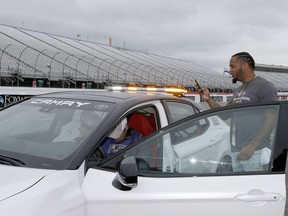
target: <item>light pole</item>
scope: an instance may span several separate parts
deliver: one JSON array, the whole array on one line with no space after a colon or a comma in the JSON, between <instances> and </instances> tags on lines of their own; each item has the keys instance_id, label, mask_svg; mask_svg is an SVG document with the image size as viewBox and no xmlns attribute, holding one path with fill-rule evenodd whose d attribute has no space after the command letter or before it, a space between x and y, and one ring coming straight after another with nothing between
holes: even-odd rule
<instances>
[{"instance_id":1,"label":"light pole","mask_svg":"<svg viewBox=\"0 0 288 216\"><path fill-rule=\"evenodd\" d=\"M51 86L51 65L47 65L48 69L49 67L48 75L49 89Z\"/></svg>"},{"instance_id":2,"label":"light pole","mask_svg":"<svg viewBox=\"0 0 288 216\"><path fill-rule=\"evenodd\" d=\"M125 78L124 83L125 87L126 85L126 75L128 74L124 73L123 74Z\"/></svg>"},{"instance_id":3,"label":"light pole","mask_svg":"<svg viewBox=\"0 0 288 216\"><path fill-rule=\"evenodd\" d=\"M225 73L228 73L230 77L231 75L227 68L224 68L223 75L225 75Z\"/></svg>"}]
</instances>

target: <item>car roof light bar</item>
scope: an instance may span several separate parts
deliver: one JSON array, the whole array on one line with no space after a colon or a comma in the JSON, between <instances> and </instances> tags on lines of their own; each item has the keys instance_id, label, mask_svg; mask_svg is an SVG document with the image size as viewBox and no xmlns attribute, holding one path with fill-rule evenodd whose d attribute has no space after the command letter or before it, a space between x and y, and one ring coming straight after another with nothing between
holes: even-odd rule
<instances>
[{"instance_id":1,"label":"car roof light bar","mask_svg":"<svg viewBox=\"0 0 288 216\"><path fill-rule=\"evenodd\" d=\"M138 91L155 92L159 92L176 93L187 93L187 90L180 88L171 88L173 87L165 88L147 87L141 87L131 86L127 87L119 86L112 86L105 88L111 91Z\"/></svg>"}]
</instances>

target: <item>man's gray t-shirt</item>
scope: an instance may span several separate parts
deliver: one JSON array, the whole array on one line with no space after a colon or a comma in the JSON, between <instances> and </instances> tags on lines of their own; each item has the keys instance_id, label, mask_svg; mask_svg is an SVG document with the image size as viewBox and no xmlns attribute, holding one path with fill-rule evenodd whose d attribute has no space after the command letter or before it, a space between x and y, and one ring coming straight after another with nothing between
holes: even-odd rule
<instances>
[{"instance_id":1,"label":"man's gray t-shirt","mask_svg":"<svg viewBox=\"0 0 288 216\"><path fill-rule=\"evenodd\" d=\"M232 98L227 104L227 105L238 104L256 102L273 101L277 100L277 91L275 87L272 83L261 77L257 76L256 77L247 83L246 86L241 86L235 90Z\"/></svg>"},{"instance_id":2,"label":"man's gray t-shirt","mask_svg":"<svg viewBox=\"0 0 288 216\"><path fill-rule=\"evenodd\" d=\"M258 102L273 101L277 100L277 91L273 84L269 82L265 79L261 77L256 76L256 77L245 85L243 85L235 90L233 97L228 103L228 105ZM259 131L263 124L265 120L264 116L261 114L261 110L255 110L254 114L250 109L246 111L248 112L235 113L235 116L232 117L232 121L236 126L236 133L234 134L236 142L234 147L231 149L234 151L238 151L251 142L255 137ZM258 146L257 150L258 149L269 146L269 140L266 140L265 142Z\"/></svg>"}]
</instances>

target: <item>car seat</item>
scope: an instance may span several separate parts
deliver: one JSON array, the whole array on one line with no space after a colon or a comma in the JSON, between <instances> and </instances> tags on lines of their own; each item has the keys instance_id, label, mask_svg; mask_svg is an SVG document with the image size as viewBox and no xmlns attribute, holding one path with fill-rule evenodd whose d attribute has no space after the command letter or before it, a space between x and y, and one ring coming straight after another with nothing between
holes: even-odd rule
<instances>
[{"instance_id":1,"label":"car seat","mask_svg":"<svg viewBox=\"0 0 288 216\"><path fill-rule=\"evenodd\" d=\"M156 125L156 122L154 114L150 114L148 118L149 122L152 127L155 132L157 127Z\"/></svg>"},{"instance_id":2,"label":"car seat","mask_svg":"<svg viewBox=\"0 0 288 216\"><path fill-rule=\"evenodd\" d=\"M151 125L148 118L147 118L145 114L139 113L133 113L128 119L128 126L140 132L143 136L147 136L153 132L156 131L156 126L154 129ZM150 143L151 160L150 163L151 170L157 170L157 159L156 161L158 151L157 149L157 145L154 143Z\"/></svg>"},{"instance_id":3,"label":"car seat","mask_svg":"<svg viewBox=\"0 0 288 216\"><path fill-rule=\"evenodd\" d=\"M139 113L133 113L128 119L128 123L129 127L134 129L140 132L143 136L147 136L153 132L155 131L149 122L149 121L145 114Z\"/></svg>"}]
</instances>

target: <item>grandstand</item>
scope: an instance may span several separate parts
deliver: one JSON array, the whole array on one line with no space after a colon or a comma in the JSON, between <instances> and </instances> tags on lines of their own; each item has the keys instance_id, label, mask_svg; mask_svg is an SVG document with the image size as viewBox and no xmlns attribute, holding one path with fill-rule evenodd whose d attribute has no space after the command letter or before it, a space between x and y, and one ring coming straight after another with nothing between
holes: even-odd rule
<instances>
[{"instance_id":1,"label":"grandstand","mask_svg":"<svg viewBox=\"0 0 288 216\"><path fill-rule=\"evenodd\" d=\"M288 90L288 84L287 86L288 80L288 67L286 66L279 66L271 65L257 64L255 70L258 75L263 77L266 79L271 81L275 86L280 93L280 91L287 92Z\"/></svg>"},{"instance_id":2,"label":"grandstand","mask_svg":"<svg viewBox=\"0 0 288 216\"><path fill-rule=\"evenodd\" d=\"M232 91L236 86L231 84L231 79L228 75L220 74L205 67L196 64L190 61L172 58L96 43L75 39L4 25L0 25L0 86L35 86L75 88L81 88L84 83L89 88L102 88L113 85L129 85L152 86L180 86L189 89L193 89L193 79L197 79L202 85L207 87L216 91ZM288 79L288 74L282 71L273 73L265 71L260 73L274 83L278 90L287 91L288 89L284 84Z\"/></svg>"}]
</instances>

